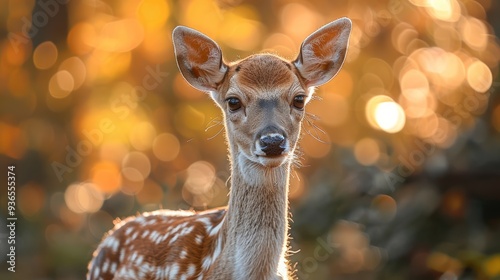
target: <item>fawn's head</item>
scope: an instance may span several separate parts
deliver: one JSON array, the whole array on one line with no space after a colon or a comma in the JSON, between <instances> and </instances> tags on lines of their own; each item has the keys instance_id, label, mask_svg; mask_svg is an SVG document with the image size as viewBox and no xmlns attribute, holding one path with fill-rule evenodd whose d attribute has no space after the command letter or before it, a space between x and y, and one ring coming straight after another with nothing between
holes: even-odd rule
<instances>
[{"instance_id":1,"label":"fawn's head","mask_svg":"<svg viewBox=\"0 0 500 280\"><path fill-rule=\"evenodd\" d=\"M301 47L298 57L292 62L270 54L258 54L233 63L224 63L220 47L212 40L196 30L180 26L173 30L173 40L178 67L186 80L195 88L208 92L223 111L227 135L232 152L244 157L251 162L267 167L276 167L286 162L292 158L300 133L301 123L304 116L304 107L310 99L314 88L327 82L335 76L342 66L345 56L351 28L351 21L345 17L324 26L306 38Z\"/></svg>"}]
</instances>

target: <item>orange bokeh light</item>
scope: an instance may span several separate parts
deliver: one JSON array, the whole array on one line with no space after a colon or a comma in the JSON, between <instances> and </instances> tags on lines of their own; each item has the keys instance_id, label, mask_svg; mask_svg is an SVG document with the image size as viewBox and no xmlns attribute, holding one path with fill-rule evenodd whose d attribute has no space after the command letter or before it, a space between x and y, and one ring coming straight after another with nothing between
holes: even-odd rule
<instances>
[{"instance_id":1,"label":"orange bokeh light","mask_svg":"<svg viewBox=\"0 0 500 280\"><path fill-rule=\"evenodd\" d=\"M107 161L101 161L94 165L91 171L91 179L94 184L98 187L101 192L108 194L112 194L116 192L120 189L121 185L121 180L120 171L118 167L114 163Z\"/></svg>"}]
</instances>

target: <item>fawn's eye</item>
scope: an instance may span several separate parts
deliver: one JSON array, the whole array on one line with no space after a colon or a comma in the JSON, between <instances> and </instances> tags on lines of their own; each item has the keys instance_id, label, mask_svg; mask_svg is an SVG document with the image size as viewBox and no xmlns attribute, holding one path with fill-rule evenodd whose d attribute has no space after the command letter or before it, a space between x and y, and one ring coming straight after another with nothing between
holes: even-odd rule
<instances>
[{"instance_id":1,"label":"fawn's eye","mask_svg":"<svg viewBox=\"0 0 500 280\"><path fill-rule=\"evenodd\" d=\"M297 109L299 110L303 110L305 103L305 99L306 99L305 95L298 95L294 97L292 105Z\"/></svg>"},{"instance_id":2,"label":"fawn's eye","mask_svg":"<svg viewBox=\"0 0 500 280\"><path fill-rule=\"evenodd\" d=\"M238 98L234 97L229 97L231 98L227 98L226 101L228 105L230 111L233 112L237 111L238 110L242 107L241 102Z\"/></svg>"}]
</instances>

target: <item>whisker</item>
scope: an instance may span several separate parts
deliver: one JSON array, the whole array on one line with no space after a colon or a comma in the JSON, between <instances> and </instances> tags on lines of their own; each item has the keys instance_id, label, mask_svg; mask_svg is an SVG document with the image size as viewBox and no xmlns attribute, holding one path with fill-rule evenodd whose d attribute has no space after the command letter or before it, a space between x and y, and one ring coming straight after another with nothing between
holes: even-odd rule
<instances>
[{"instance_id":1,"label":"whisker","mask_svg":"<svg viewBox=\"0 0 500 280\"><path fill-rule=\"evenodd\" d=\"M207 127L205 130L205 132L206 132L214 127L222 124L222 121L218 118L214 118L212 119L208 122Z\"/></svg>"},{"instance_id":2,"label":"whisker","mask_svg":"<svg viewBox=\"0 0 500 280\"><path fill-rule=\"evenodd\" d=\"M310 101L316 100L320 101L324 99L322 97L315 94L313 95L312 96Z\"/></svg>"},{"instance_id":3,"label":"whisker","mask_svg":"<svg viewBox=\"0 0 500 280\"><path fill-rule=\"evenodd\" d=\"M222 120L219 118L214 118L208 122L207 127L205 130L205 132L207 132L213 128L218 126L222 126L221 127L214 135L207 138L207 140L211 140L218 136L224 129L224 127L222 124Z\"/></svg>"},{"instance_id":4,"label":"whisker","mask_svg":"<svg viewBox=\"0 0 500 280\"><path fill-rule=\"evenodd\" d=\"M292 170L290 175L291 177L289 178L295 178L299 181L300 181L300 177L298 176L298 172L296 170Z\"/></svg>"},{"instance_id":5,"label":"whisker","mask_svg":"<svg viewBox=\"0 0 500 280\"><path fill-rule=\"evenodd\" d=\"M208 138L207 139L207 140L211 140L218 136L224 129L224 127L220 127L222 128L214 135Z\"/></svg>"},{"instance_id":6,"label":"whisker","mask_svg":"<svg viewBox=\"0 0 500 280\"><path fill-rule=\"evenodd\" d=\"M292 160L293 167L298 169L303 167L305 166L302 161L305 160L304 153L300 148L300 146L298 146L295 150Z\"/></svg>"},{"instance_id":7,"label":"whisker","mask_svg":"<svg viewBox=\"0 0 500 280\"><path fill-rule=\"evenodd\" d=\"M328 144L326 141L322 140L319 134L321 134L326 135L327 133L322 129L314 123L314 120L318 120L319 119L316 115L308 113L306 115L305 121L308 126L312 128L312 130L307 128L305 129L306 133L312 137L316 140L324 144Z\"/></svg>"}]
</instances>

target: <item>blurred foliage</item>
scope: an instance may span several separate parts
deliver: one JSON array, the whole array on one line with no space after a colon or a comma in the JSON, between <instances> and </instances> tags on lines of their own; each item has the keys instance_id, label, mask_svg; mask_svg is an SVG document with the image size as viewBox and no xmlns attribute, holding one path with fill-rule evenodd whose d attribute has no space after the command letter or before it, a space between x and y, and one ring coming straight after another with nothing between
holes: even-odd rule
<instances>
[{"instance_id":1,"label":"blurred foliage","mask_svg":"<svg viewBox=\"0 0 500 280\"><path fill-rule=\"evenodd\" d=\"M304 38L322 25L345 15L354 22L347 60L343 69L333 81L319 88L309 107L300 148L301 164L293 173L290 197L294 223L291 229L293 250L301 249L291 257L297 265L299 279L500 279L500 99L496 91L500 50L495 32L500 32L500 4L493 0L412 0L314 1L172 0L113 1L89 0L0 0L0 166L17 165L17 273L6 271L6 196L1 195L0 243L1 279L82 279L94 249L115 218L160 208L198 210L227 204L229 172L220 113L205 94L190 88L180 75L175 64L170 36L175 25L186 25L201 31L219 43L228 62L264 50L293 60Z\"/></svg>"}]
</instances>

